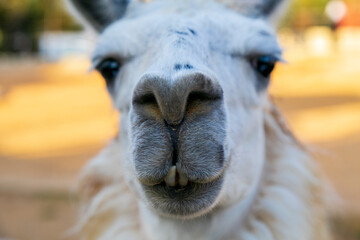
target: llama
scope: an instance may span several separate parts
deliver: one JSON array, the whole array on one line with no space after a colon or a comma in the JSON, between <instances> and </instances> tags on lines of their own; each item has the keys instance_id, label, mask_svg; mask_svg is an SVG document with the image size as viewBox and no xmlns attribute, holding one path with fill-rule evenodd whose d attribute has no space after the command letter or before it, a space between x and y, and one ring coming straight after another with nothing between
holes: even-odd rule
<instances>
[{"instance_id":1,"label":"llama","mask_svg":"<svg viewBox=\"0 0 360 240\"><path fill-rule=\"evenodd\" d=\"M316 165L309 155L290 133L267 93L271 73L276 63L282 60L281 51L272 27L283 3L279 0L228 0L224 1L200 0L156 0L148 2L120 0L70 0L70 5L82 22L99 32L99 38L92 57L93 68L99 71L104 78L115 107L120 111L120 130L117 138L85 166L81 176L79 189L82 197L82 214L77 228L83 235L84 239L110 240L123 239L165 240L174 239L304 240L321 240L328 239L321 183Z\"/></svg>"}]
</instances>

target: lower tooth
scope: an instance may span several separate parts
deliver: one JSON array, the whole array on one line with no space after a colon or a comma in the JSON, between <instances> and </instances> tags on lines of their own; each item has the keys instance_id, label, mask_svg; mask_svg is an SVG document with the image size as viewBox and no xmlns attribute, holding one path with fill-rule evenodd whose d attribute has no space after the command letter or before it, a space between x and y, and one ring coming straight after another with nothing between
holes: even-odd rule
<instances>
[{"instance_id":1,"label":"lower tooth","mask_svg":"<svg viewBox=\"0 0 360 240\"><path fill-rule=\"evenodd\" d=\"M176 185L176 179L177 167L175 166L171 166L168 173L165 178L165 180L164 178L166 184L168 185L166 186L175 187Z\"/></svg>"},{"instance_id":2,"label":"lower tooth","mask_svg":"<svg viewBox=\"0 0 360 240\"><path fill-rule=\"evenodd\" d=\"M182 185L182 187L187 185L188 183L188 177L184 174L178 171L179 175L179 183L181 187Z\"/></svg>"}]
</instances>

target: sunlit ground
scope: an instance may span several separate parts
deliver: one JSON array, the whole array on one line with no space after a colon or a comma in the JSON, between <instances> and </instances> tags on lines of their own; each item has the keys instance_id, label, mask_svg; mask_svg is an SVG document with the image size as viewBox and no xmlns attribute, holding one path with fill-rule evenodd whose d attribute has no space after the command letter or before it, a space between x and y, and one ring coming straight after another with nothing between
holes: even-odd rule
<instances>
[{"instance_id":1,"label":"sunlit ground","mask_svg":"<svg viewBox=\"0 0 360 240\"><path fill-rule=\"evenodd\" d=\"M96 73L86 73L89 65L84 58L67 58L59 63L48 64L29 62L21 63L17 62L0 64L0 236L23 240L60 239L65 230L72 226L76 215L75 205L68 192L74 185L77 173L86 160L98 152L117 132L118 113L113 110L103 82ZM360 63L360 42L354 43L350 40L350 50L341 45L334 47L328 36L327 30L319 29L313 32L309 31L307 36L310 40L304 45L299 45L287 39L286 32L282 36L286 48L285 57L289 63L279 65L274 75L270 91L276 102L285 115L291 128L300 139L309 145L332 184L343 200L339 212L351 213L349 218L360 216ZM348 235L344 240L359 239L360 232L359 222L351 221L350 225L338 224L341 231Z\"/></svg>"}]
</instances>

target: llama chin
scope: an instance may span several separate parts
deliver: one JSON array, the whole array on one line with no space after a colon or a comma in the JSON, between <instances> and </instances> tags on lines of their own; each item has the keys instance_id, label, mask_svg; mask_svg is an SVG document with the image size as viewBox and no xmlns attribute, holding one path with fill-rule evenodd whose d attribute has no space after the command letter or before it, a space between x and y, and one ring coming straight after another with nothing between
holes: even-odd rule
<instances>
[{"instance_id":1,"label":"llama chin","mask_svg":"<svg viewBox=\"0 0 360 240\"><path fill-rule=\"evenodd\" d=\"M282 6L282 0L240 0L212 1L156 0L148 2L135 1L69 0L69 5L86 24L100 33L92 58L93 66L104 78L115 107L120 111L120 131L115 140L85 166L80 181L83 211L77 228L86 239L144 239L148 240L177 239L231 239L324 240L328 238L323 201L322 187L315 163L287 129L280 115L268 96L267 88L271 74L282 53L272 26Z\"/></svg>"}]
</instances>

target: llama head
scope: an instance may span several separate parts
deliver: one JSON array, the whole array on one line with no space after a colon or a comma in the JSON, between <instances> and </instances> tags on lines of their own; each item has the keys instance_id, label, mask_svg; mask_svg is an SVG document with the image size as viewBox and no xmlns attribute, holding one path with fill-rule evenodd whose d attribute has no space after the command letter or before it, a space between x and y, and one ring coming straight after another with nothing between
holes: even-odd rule
<instances>
[{"instance_id":1,"label":"llama head","mask_svg":"<svg viewBox=\"0 0 360 240\"><path fill-rule=\"evenodd\" d=\"M247 199L255 189L260 178L265 155L265 137L263 117L267 101L267 87L271 72L275 64L281 57L281 51L273 31L268 22L279 5L280 0L224 1L220 3L213 1L186 1L182 0L142 2L121 0L70 0L84 19L100 32L99 39L92 58L93 65L103 76L106 81L108 89L121 116L119 137L121 154L127 181L143 203L160 215L178 218L193 218L207 213L214 209Z\"/></svg>"}]
</instances>

